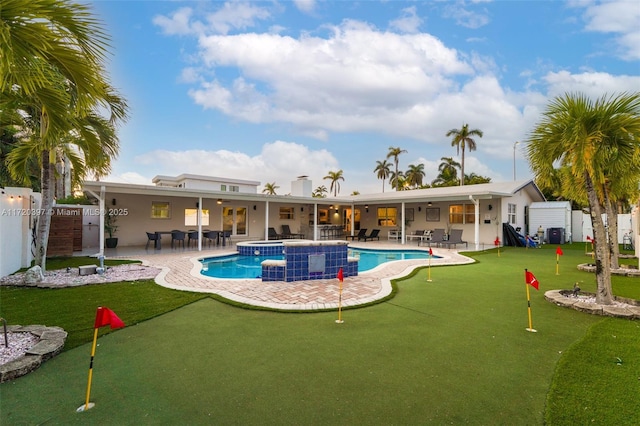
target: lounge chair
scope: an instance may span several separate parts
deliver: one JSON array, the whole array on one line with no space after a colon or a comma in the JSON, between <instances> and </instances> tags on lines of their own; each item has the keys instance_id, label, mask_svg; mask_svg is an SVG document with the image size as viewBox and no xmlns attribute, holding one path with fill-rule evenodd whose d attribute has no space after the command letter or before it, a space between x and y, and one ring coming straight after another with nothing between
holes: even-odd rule
<instances>
[{"instance_id":1,"label":"lounge chair","mask_svg":"<svg viewBox=\"0 0 640 426\"><path fill-rule=\"evenodd\" d=\"M463 231L464 230L457 229L453 229L449 235L449 239L441 242L442 246L447 246L448 249L452 244L454 247L458 244L465 244L465 247L469 247L467 241L463 241L461 238Z\"/></svg>"},{"instance_id":2,"label":"lounge chair","mask_svg":"<svg viewBox=\"0 0 640 426\"><path fill-rule=\"evenodd\" d=\"M284 238L291 239L304 238L304 235L299 233L292 233L289 225L282 225L282 232L281 237Z\"/></svg>"},{"instance_id":3,"label":"lounge chair","mask_svg":"<svg viewBox=\"0 0 640 426\"><path fill-rule=\"evenodd\" d=\"M437 247L442 243L444 238L445 230L440 228L436 228L438 229L434 229L431 233L431 238L427 240L426 238L420 241L423 242L427 242L431 248L432 243L433 244Z\"/></svg>"},{"instance_id":4,"label":"lounge chair","mask_svg":"<svg viewBox=\"0 0 640 426\"><path fill-rule=\"evenodd\" d=\"M407 235L407 240L412 240L417 239L419 244L421 240L422 240L425 234L425 230L416 230L411 234Z\"/></svg>"},{"instance_id":5,"label":"lounge chair","mask_svg":"<svg viewBox=\"0 0 640 426\"><path fill-rule=\"evenodd\" d=\"M276 232L275 228L271 227L269 227L268 230L268 240L277 240L281 239L281 235Z\"/></svg>"},{"instance_id":6,"label":"lounge chair","mask_svg":"<svg viewBox=\"0 0 640 426\"><path fill-rule=\"evenodd\" d=\"M367 240L371 240L376 239L379 241L380 239L379 234L380 230L378 229L373 229L370 235L366 235L361 238L366 242Z\"/></svg>"},{"instance_id":7,"label":"lounge chair","mask_svg":"<svg viewBox=\"0 0 640 426\"><path fill-rule=\"evenodd\" d=\"M351 238L352 242L353 241L357 238L359 240L360 240L365 237L366 237L367 229L368 228L363 228L359 230L358 234L354 235L347 235L347 238Z\"/></svg>"}]
</instances>

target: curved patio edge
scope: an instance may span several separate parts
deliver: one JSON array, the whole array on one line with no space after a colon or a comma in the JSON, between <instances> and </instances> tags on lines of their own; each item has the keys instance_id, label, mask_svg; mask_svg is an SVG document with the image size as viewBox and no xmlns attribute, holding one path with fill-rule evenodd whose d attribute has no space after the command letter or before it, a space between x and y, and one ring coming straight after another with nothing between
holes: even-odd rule
<instances>
[{"instance_id":1,"label":"curved patio edge","mask_svg":"<svg viewBox=\"0 0 640 426\"><path fill-rule=\"evenodd\" d=\"M231 301L255 307L285 311L318 311L338 309L339 283L337 279L329 280L310 280L290 282L279 281L263 282L258 279L220 279L204 276L200 273L202 266L200 260L206 256L202 254L196 256L165 259L161 265L151 262L162 270L155 280L158 285L176 290L215 294ZM385 263L372 270L361 273L357 276L344 278L342 295L342 307L354 307L373 303L389 296L392 292L392 280L405 277L417 268L429 266L429 262L422 260L402 260ZM453 250L438 250L433 253L441 258L431 260L430 266L457 265L474 263L476 261Z\"/></svg>"}]
</instances>

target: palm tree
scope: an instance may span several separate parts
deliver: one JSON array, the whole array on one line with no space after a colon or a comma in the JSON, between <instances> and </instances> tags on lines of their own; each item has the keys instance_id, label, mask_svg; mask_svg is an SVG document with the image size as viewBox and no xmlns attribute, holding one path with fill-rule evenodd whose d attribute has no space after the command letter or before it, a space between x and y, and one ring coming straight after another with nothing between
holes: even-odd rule
<instances>
[{"instance_id":1,"label":"palm tree","mask_svg":"<svg viewBox=\"0 0 640 426\"><path fill-rule=\"evenodd\" d=\"M403 153L407 153L407 151L402 149L399 147L390 147L386 159L392 158L394 159L395 169L395 175L396 179L392 181L396 184L391 186L397 190L401 189L397 186L400 182L400 176L398 168L399 162L398 156Z\"/></svg>"},{"instance_id":2,"label":"palm tree","mask_svg":"<svg viewBox=\"0 0 640 426\"><path fill-rule=\"evenodd\" d=\"M373 171L377 174L377 178L382 180L382 192L384 192L384 188L385 180L390 177L391 171L390 169L391 165L386 159L382 161L376 161L376 167Z\"/></svg>"},{"instance_id":3,"label":"palm tree","mask_svg":"<svg viewBox=\"0 0 640 426\"><path fill-rule=\"evenodd\" d=\"M432 186L437 186L441 187L454 186L459 185L457 170L460 169L461 165L451 157L441 157L441 162L438 168L439 172L438 176L432 182Z\"/></svg>"},{"instance_id":4,"label":"palm tree","mask_svg":"<svg viewBox=\"0 0 640 426\"><path fill-rule=\"evenodd\" d=\"M533 131L528 141L527 154L536 177L542 184L550 186L560 178L562 194L574 195L582 193L588 201L595 239L594 248L596 260L597 304L611 304L613 300L611 287L610 258L607 236L602 214L610 211L609 204L612 200L618 200L621 196L634 193L637 198L637 183L640 179L640 92L603 96L594 102L583 94L566 94L552 100L543 113L543 117Z\"/></svg>"},{"instance_id":5,"label":"palm tree","mask_svg":"<svg viewBox=\"0 0 640 426\"><path fill-rule=\"evenodd\" d=\"M329 192L333 192L335 197L340 191L340 185L339 181L341 180L344 181L343 172L343 170L338 170L337 172L329 171L327 176L326 176L322 179L327 179L331 180L329 191Z\"/></svg>"},{"instance_id":6,"label":"palm tree","mask_svg":"<svg viewBox=\"0 0 640 426\"><path fill-rule=\"evenodd\" d=\"M276 189L280 188L277 186L275 182L272 183L266 183L262 191L262 193L264 193L268 195L276 195Z\"/></svg>"},{"instance_id":7,"label":"palm tree","mask_svg":"<svg viewBox=\"0 0 640 426\"><path fill-rule=\"evenodd\" d=\"M404 189L406 181L406 178L403 171L398 171L397 173L395 172L391 172L390 181L392 187L396 188L396 191Z\"/></svg>"},{"instance_id":8,"label":"palm tree","mask_svg":"<svg viewBox=\"0 0 640 426\"><path fill-rule=\"evenodd\" d=\"M423 179L425 175L424 168L424 164L414 165L412 164L408 166L409 168L405 174L406 179L406 183L410 186L415 188L419 188L423 183Z\"/></svg>"},{"instance_id":9,"label":"palm tree","mask_svg":"<svg viewBox=\"0 0 640 426\"><path fill-rule=\"evenodd\" d=\"M472 136L483 137L483 132L478 129L468 130L468 124L464 124L461 129L452 129L447 132L446 137L453 136L451 146L456 146L458 155L462 150L461 163L461 175L460 186L464 185L465 147L470 151L474 151L476 148L476 143Z\"/></svg>"},{"instance_id":10,"label":"palm tree","mask_svg":"<svg viewBox=\"0 0 640 426\"><path fill-rule=\"evenodd\" d=\"M0 127L17 123L7 123L7 116L11 120L19 113L23 119L18 126L25 135L24 140L9 155L9 169L13 178L28 183L29 177L24 166L29 158L41 162L41 211L48 212L53 204L54 161L59 150L68 150L70 140L84 140L73 161L82 166L81 172L94 171L101 175L109 170L111 158L118 154L117 138L109 138L107 129L94 120L99 111L107 111L111 114L109 122L111 126L126 118L127 104L108 83L103 63L108 50L108 38L98 21L89 13L89 6L65 1L39 0L4 0L0 12L0 31L2 42L0 57L0 107L3 112ZM35 263L45 269L50 220L50 215L44 214L38 218Z\"/></svg>"},{"instance_id":11,"label":"palm tree","mask_svg":"<svg viewBox=\"0 0 640 426\"><path fill-rule=\"evenodd\" d=\"M313 191L312 196L314 198L326 198L326 195L328 192L327 188L323 185L319 186Z\"/></svg>"},{"instance_id":12,"label":"palm tree","mask_svg":"<svg viewBox=\"0 0 640 426\"><path fill-rule=\"evenodd\" d=\"M471 173L465 176L465 182L469 185L481 184L485 183L489 183L491 182L491 178L475 174L476 173Z\"/></svg>"}]
</instances>

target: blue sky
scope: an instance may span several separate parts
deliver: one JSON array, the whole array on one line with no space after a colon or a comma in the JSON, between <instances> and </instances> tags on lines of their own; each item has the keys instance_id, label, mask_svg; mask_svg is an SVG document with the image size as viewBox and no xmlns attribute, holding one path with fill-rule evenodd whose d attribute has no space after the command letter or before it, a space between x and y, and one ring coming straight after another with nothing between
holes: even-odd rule
<instances>
[{"instance_id":1,"label":"blue sky","mask_svg":"<svg viewBox=\"0 0 640 426\"><path fill-rule=\"evenodd\" d=\"M108 67L112 83L130 103L130 120L119 130L121 150L108 181L150 184L154 175L202 174L277 183L279 195L290 192L290 182L300 175L309 175L315 187L330 184L322 178L330 171L344 170L340 194L381 192L383 183L373 173L377 160L384 160L391 145L409 151L400 156L400 170L406 170L409 164L424 164L427 183L435 178L442 157L460 158L445 133L466 123L485 134L476 140L477 150L466 154L465 171L491 177L494 182L513 180L514 154L518 180L532 177L524 156L525 140L551 98L569 92L584 92L591 96L640 90L640 4L636 0L594 1L328 1L94 1L92 7L112 39L112 54Z\"/></svg>"}]
</instances>

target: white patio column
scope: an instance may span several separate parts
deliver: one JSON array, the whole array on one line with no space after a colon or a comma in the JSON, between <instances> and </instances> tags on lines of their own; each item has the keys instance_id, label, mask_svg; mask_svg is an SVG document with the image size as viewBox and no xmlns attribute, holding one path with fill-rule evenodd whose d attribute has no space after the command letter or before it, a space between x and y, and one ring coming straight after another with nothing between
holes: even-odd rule
<instances>
[{"instance_id":1,"label":"white patio column","mask_svg":"<svg viewBox=\"0 0 640 426\"><path fill-rule=\"evenodd\" d=\"M269 221L269 203L268 199L265 203L265 219L264 236L264 240L267 241L269 240L268 235Z\"/></svg>"},{"instance_id":2,"label":"white patio column","mask_svg":"<svg viewBox=\"0 0 640 426\"><path fill-rule=\"evenodd\" d=\"M474 230L474 238L475 250L478 251L479 249L479 232L480 220L479 205L479 201L480 200L474 199L472 195L469 195L469 199L474 203L474 215L475 219Z\"/></svg>"},{"instance_id":3,"label":"white patio column","mask_svg":"<svg viewBox=\"0 0 640 426\"><path fill-rule=\"evenodd\" d=\"M199 197L198 202L197 218L198 230L198 251L202 251L202 197Z\"/></svg>"},{"instance_id":4,"label":"white patio column","mask_svg":"<svg viewBox=\"0 0 640 426\"><path fill-rule=\"evenodd\" d=\"M405 202L403 201L401 205L401 223L402 221L401 228L401 244L405 244L406 239L405 230Z\"/></svg>"},{"instance_id":5,"label":"white patio column","mask_svg":"<svg viewBox=\"0 0 640 426\"><path fill-rule=\"evenodd\" d=\"M313 241L317 241L318 239L317 233L318 229L318 204L314 202L314 210L313 217L314 215L313 235Z\"/></svg>"}]
</instances>

